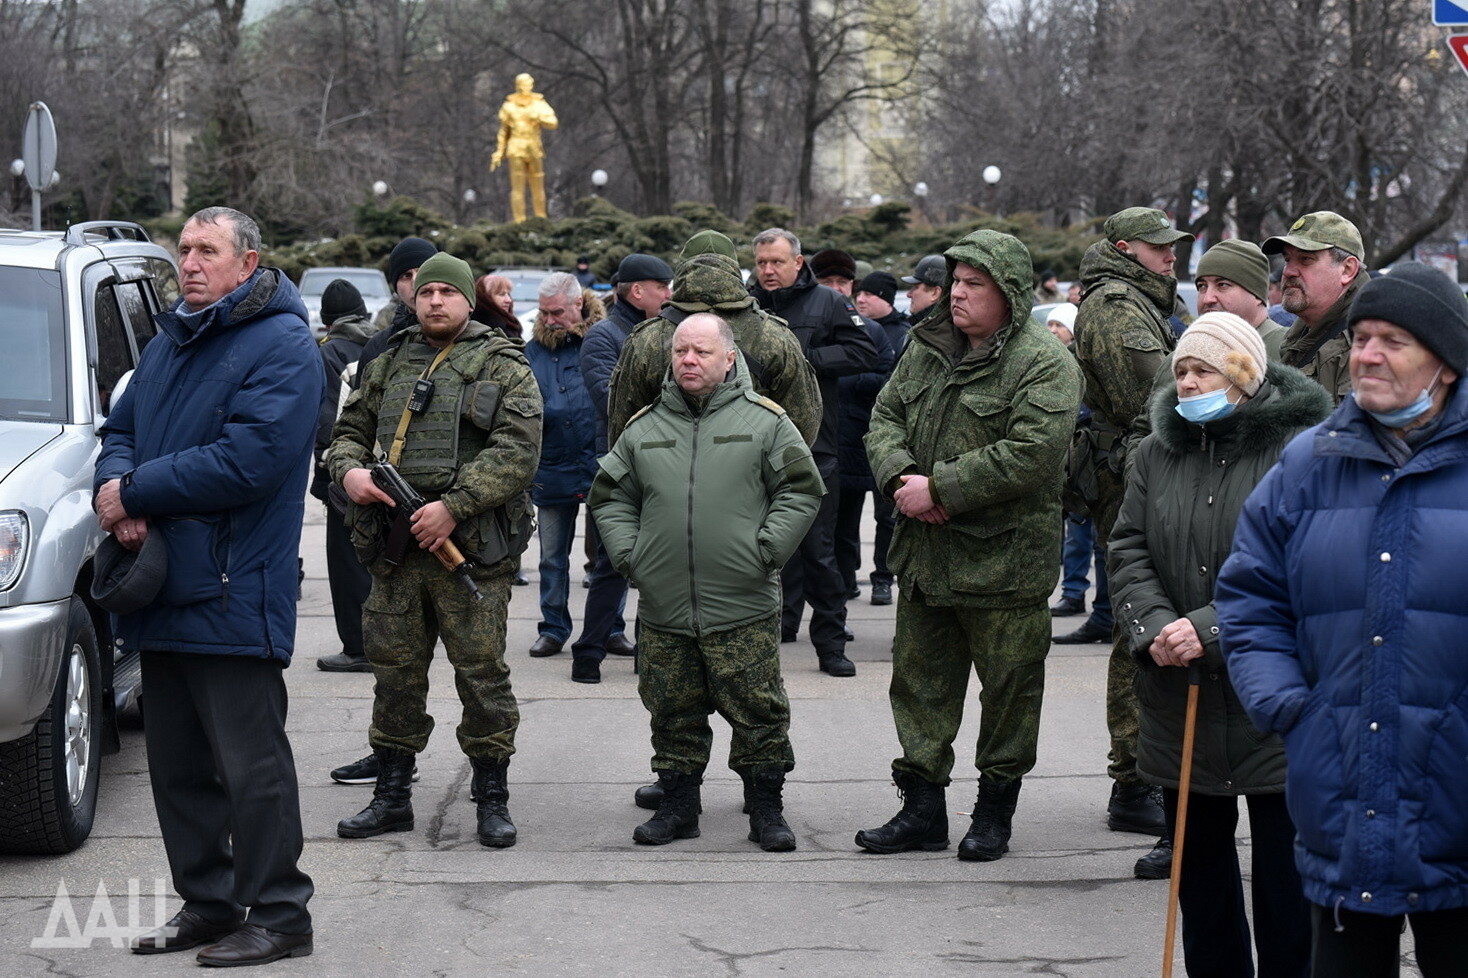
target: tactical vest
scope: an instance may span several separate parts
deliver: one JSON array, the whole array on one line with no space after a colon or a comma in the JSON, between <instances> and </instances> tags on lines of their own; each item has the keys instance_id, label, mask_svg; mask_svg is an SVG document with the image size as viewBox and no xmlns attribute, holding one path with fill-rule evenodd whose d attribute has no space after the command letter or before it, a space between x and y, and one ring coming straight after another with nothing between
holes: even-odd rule
<instances>
[{"instance_id":1,"label":"tactical vest","mask_svg":"<svg viewBox=\"0 0 1468 978\"><path fill-rule=\"evenodd\" d=\"M405 445L396 467L403 477L431 502L452 486L462 458L473 458L486 446L493 410L486 412L484 429L474 422L474 401L486 394L497 402L498 386L478 381L487 360L487 344L470 342L456 347L432 375L434 391L426 409L413 417L406 432ZM378 412L377 439L384 451L389 450L414 387L414 380L425 371L439 351L425 344L404 340L393 354L393 364ZM494 392L482 391L488 385Z\"/></svg>"}]
</instances>

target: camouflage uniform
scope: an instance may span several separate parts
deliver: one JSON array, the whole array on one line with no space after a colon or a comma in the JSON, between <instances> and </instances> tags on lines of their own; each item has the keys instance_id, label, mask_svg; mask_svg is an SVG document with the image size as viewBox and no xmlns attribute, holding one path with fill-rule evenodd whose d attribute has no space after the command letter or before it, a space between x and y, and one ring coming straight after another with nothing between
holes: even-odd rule
<instances>
[{"instance_id":1,"label":"camouflage uniform","mask_svg":"<svg viewBox=\"0 0 1468 978\"><path fill-rule=\"evenodd\" d=\"M1340 327L1361 287L1370 277L1363 271L1347 286L1345 291L1326 313L1318 327L1312 328L1300 318L1285 334L1279 350L1279 359L1286 364L1295 367L1326 389L1336 406L1351 393L1349 362L1352 334L1348 328L1328 340L1306 361L1305 356L1320 337Z\"/></svg>"},{"instance_id":2,"label":"camouflage uniform","mask_svg":"<svg viewBox=\"0 0 1468 978\"><path fill-rule=\"evenodd\" d=\"M1010 303L1010 321L976 350L953 324L948 295L914 330L889 382L878 395L865 445L878 485L891 496L904 474L927 474L935 501L950 515L946 524L932 524L899 515L887 561L900 584L890 697L903 753L893 766L936 784L948 784L970 665L981 677L983 715L975 759L982 773L1006 782L1021 776L1033 766L1050 633L1047 601L1058 577L1062 530L1060 494L1065 458L1079 404L1081 379L1073 357L1042 325L1030 321L1032 269L1028 251L1013 237L985 230L969 235L947 251L950 292L954 265L961 261L990 272Z\"/></svg>"},{"instance_id":3,"label":"camouflage uniform","mask_svg":"<svg viewBox=\"0 0 1468 978\"><path fill-rule=\"evenodd\" d=\"M377 680L370 740L374 749L418 753L424 749L434 722L426 713L427 674L435 641L442 638L455 671L456 685L464 710L457 737L467 756L502 761L511 755L518 716L503 655L510 581L519 556L512 541L510 554L494 544L496 523L517 524L539 457L542 404L537 385L518 342L471 320L433 376L436 388L428 409L410 424L398 470L428 501L441 500L459 524L454 535L467 555L480 555L471 571L484 597L475 602L461 582L446 572L434 556L411 545L403 565L395 568L380 557L382 524L371 507L352 506L348 512L356 545L374 577L364 616L365 649ZM387 351L372 362L344 406L324 461L338 484L350 469L371 464L375 445L389 445L414 382L439 351L423 342L417 326L397 334Z\"/></svg>"},{"instance_id":4,"label":"camouflage uniform","mask_svg":"<svg viewBox=\"0 0 1468 978\"><path fill-rule=\"evenodd\" d=\"M713 312L727 321L751 371L754 390L781 405L808 445L812 445L818 433L822 417L822 401L816 377L796 338L784 321L758 308L744 287L737 263L722 255L710 253L693 256L678 266L669 305L679 313L676 321L663 315L640 323L627 339L611 378L608 399L608 442L613 445L635 413L658 399L669 366L672 335L681 319L694 312Z\"/></svg>"},{"instance_id":5,"label":"camouflage uniform","mask_svg":"<svg viewBox=\"0 0 1468 978\"><path fill-rule=\"evenodd\" d=\"M1168 320L1176 299L1177 280L1148 270L1104 239L1091 247L1082 260L1081 275L1084 297L1076 319L1076 350L1085 381L1085 402L1096 418L1120 432L1123 447L1136 443L1146 434L1146 404L1177 343ZM1126 635L1114 626L1106 693L1107 724L1111 742L1108 772L1113 779L1128 786L1141 783L1136 771L1138 707L1134 686L1136 668ZM1125 492L1125 472L1099 465L1097 474L1101 500L1093 513L1097 541L1109 540Z\"/></svg>"}]
</instances>

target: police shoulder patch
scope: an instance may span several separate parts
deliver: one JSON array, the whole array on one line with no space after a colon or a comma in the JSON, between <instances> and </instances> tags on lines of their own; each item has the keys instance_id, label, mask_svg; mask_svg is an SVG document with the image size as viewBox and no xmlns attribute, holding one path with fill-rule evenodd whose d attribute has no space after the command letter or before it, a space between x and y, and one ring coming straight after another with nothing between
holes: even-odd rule
<instances>
[{"instance_id":1,"label":"police shoulder patch","mask_svg":"<svg viewBox=\"0 0 1468 978\"><path fill-rule=\"evenodd\" d=\"M785 410L780 404L773 400L754 391L746 390L744 394L745 399L762 407L769 411L778 415L782 415L786 414Z\"/></svg>"}]
</instances>

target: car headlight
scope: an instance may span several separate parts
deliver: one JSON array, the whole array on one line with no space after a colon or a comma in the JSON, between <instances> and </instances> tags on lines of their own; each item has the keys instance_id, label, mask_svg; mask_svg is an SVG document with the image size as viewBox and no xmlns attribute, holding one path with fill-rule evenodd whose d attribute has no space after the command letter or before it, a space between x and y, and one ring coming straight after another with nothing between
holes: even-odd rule
<instances>
[{"instance_id":1,"label":"car headlight","mask_svg":"<svg viewBox=\"0 0 1468 978\"><path fill-rule=\"evenodd\" d=\"M17 511L0 512L0 591L7 590L17 581L24 566L29 537L28 522L24 513Z\"/></svg>"}]
</instances>

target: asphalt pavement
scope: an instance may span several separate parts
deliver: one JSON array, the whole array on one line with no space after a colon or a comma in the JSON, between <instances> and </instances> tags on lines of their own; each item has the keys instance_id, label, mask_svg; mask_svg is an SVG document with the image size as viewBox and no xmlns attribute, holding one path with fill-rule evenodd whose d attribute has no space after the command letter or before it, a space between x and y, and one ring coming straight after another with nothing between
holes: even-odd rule
<instances>
[{"instance_id":1,"label":"asphalt pavement","mask_svg":"<svg viewBox=\"0 0 1468 978\"><path fill-rule=\"evenodd\" d=\"M901 805L888 773L898 747L887 700L894 608L870 606L868 588L847 606L857 677L837 680L821 674L806 636L781 648L797 765L786 783L786 815L799 840L794 853L764 853L748 840L739 779L727 769L728 729L718 718L698 837L657 848L634 845L631 830L648 816L632 804L633 789L650 780L648 726L630 659L608 657L598 686L571 683L569 651L544 660L527 657L539 616L534 543L524 561L532 585L513 589L507 654L522 715L510 776L510 809L520 835L514 848L493 851L477 844L467 762L452 735L459 710L449 667L441 654L433 663L430 708L439 721L414 786L415 830L361 841L337 838L335 823L365 806L372 788L334 785L326 772L365 753L373 677L318 671L315 658L338 651L325 575L322 513L311 501L302 536L307 571L293 666L286 672L306 843L302 866L314 879L315 954L264 966L263 973L343 978L377 975L694 976L1053 975L1071 978L1130 978L1160 974L1168 883L1135 881L1131 867L1155 840L1105 828L1107 741L1103 709L1107 646L1054 646L1048 658L1038 765L1023 783L1009 855L994 863L961 863L955 855L977 787L971 753L978 727L977 681L972 682L948 802L953 847L944 852L877 856L856 849L854 832L884 823ZM105 759L98 818L91 839L74 854L48 858L0 857L0 975L132 976L198 973L192 952L139 957L122 948L124 938L162 922L177 909L152 805L141 729L135 723L123 733L123 751ZM573 564L573 619L584 599L579 558ZM1055 619L1056 634L1074 629L1081 618ZM1247 868L1247 815L1239 837ZM1406 956L1403 975L1417 975Z\"/></svg>"}]
</instances>

